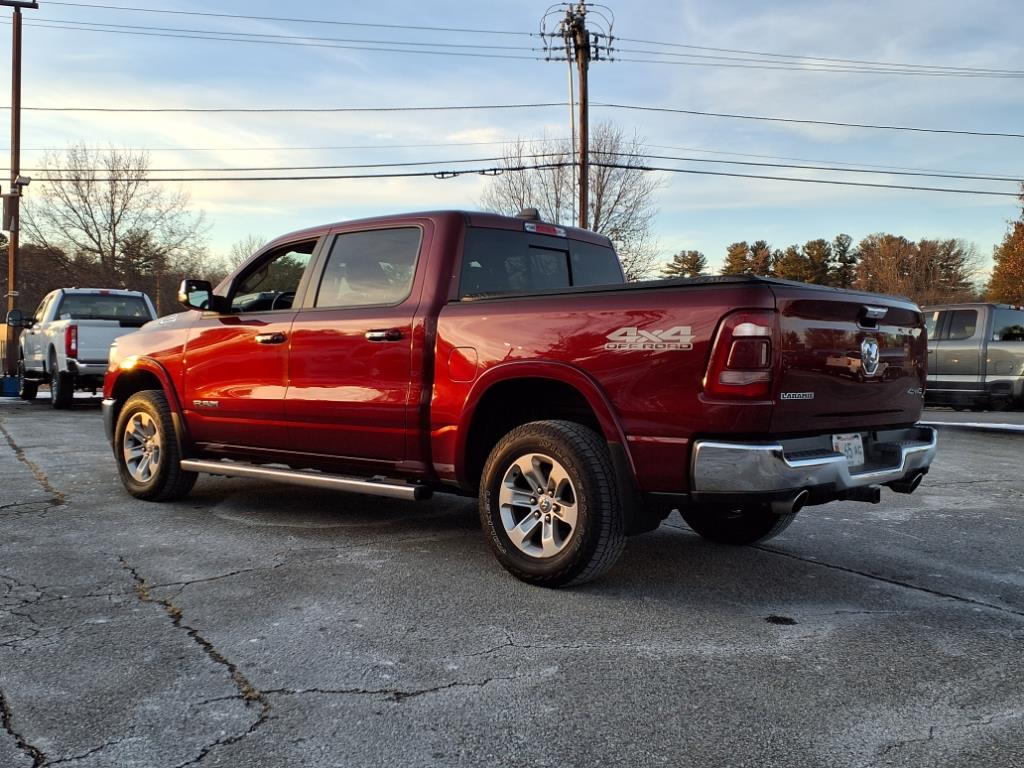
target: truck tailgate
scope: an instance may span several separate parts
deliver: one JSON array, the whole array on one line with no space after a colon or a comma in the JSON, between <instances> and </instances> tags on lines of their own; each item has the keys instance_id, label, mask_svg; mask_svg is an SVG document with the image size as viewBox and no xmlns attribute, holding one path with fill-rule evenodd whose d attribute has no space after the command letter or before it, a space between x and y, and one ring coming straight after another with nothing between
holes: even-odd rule
<instances>
[{"instance_id":1,"label":"truck tailgate","mask_svg":"<svg viewBox=\"0 0 1024 768\"><path fill-rule=\"evenodd\" d=\"M841 291L810 291L798 286L772 285L779 317L781 349L771 430L776 433L837 432L915 423L921 414L926 376L927 344L922 315L916 305L904 299Z\"/></svg>"},{"instance_id":2,"label":"truck tailgate","mask_svg":"<svg viewBox=\"0 0 1024 768\"><path fill-rule=\"evenodd\" d=\"M126 321L96 320L79 319L68 322L78 327L78 359L83 362L106 362L111 343L118 337L131 332L148 320L145 319Z\"/></svg>"}]
</instances>

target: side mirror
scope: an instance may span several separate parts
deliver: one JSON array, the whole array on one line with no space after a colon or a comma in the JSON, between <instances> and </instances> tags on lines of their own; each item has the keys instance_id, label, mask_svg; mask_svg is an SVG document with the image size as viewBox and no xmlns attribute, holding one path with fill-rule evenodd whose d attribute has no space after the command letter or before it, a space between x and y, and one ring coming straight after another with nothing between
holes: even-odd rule
<instances>
[{"instance_id":1,"label":"side mirror","mask_svg":"<svg viewBox=\"0 0 1024 768\"><path fill-rule=\"evenodd\" d=\"M27 321L25 319L22 311L18 309L11 309L6 316L6 324L11 327L18 328L26 328L32 325L31 319Z\"/></svg>"},{"instance_id":2,"label":"side mirror","mask_svg":"<svg viewBox=\"0 0 1024 768\"><path fill-rule=\"evenodd\" d=\"M208 311L216 309L217 305L211 283L205 280L186 279L181 282L178 293L178 301L187 308L197 310Z\"/></svg>"}]
</instances>

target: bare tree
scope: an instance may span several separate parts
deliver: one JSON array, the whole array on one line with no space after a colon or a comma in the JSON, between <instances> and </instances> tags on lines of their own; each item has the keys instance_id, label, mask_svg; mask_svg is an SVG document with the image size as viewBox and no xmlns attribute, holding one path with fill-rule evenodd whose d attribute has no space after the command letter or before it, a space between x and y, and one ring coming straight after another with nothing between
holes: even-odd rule
<instances>
[{"instance_id":1,"label":"bare tree","mask_svg":"<svg viewBox=\"0 0 1024 768\"><path fill-rule=\"evenodd\" d=\"M264 236L256 234L249 234L232 244L226 256L227 267L232 270L239 266L263 247L269 241Z\"/></svg>"},{"instance_id":2,"label":"bare tree","mask_svg":"<svg viewBox=\"0 0 1024 768\"><path fill-rule=\"evenodd\" d=\"M659 247L653 236L652 229L657 210L653 198L663 182L643 169L646 151L642 140L638 136L627 137L619 127L603 122L595 127L590 137L589 222L592 230L609 236L616 248L628 280L636 280L650 275L660 259ZM569 142L541 138L533 141L519 140L506 154L502 164L506 172L496 177L485 190L481 200L482 208L512 216L525 208L536 208L547 221L571 226L576 222L575 157Z\"/></svg>"},{"instance_id":3,"label":"bare tree","mask_svg":"<svg viewBox=\"0 0 1024 768\"><path fill-rule=\"evenodd\" d=\"M48 154L41 165L47 180L42 183L40 193L27 200L22 223L26 239L57 259L70 272L84 264L94 265L96 278L113 287L143 288L148 281L160 282L185 267L192 269L204 260L206 228L203 215L190 210L188 194L149 182L148 154L116 149L98 150L78 145L70 147L64 155Z\"/></svg>"}]
</instances>

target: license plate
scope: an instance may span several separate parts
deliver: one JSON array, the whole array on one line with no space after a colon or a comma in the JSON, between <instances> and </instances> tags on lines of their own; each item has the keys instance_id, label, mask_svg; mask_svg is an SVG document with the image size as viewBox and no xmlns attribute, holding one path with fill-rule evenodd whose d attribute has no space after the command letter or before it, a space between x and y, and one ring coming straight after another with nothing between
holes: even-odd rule
<instances>
[{"instance_id":1,"label":"license plate","mask_svg":"<svg viewBox=\"0 0 1024 768\"><path fill-rule=\"evenodd\" d=\"M865 460L862 436L858 433L850 434L837 434L832 436L832 445L835 452L843 454L846 458L848 465L853 466L863 465Z\"/></svg>"}]
</instances>

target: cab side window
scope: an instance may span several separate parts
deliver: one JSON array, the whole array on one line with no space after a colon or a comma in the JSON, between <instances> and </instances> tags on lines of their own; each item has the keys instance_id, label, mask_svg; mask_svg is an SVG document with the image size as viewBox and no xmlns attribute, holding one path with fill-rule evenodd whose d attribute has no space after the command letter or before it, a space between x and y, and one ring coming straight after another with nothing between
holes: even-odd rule
<instances>
[{"instance_id":1,"label":"cab side window","mask_svg":"<svg viewBox=\"0 0 1024 768\"><path fill-rule=\"evenodd\" d=\"M954 310L950 311L950 318L946 338L949 340L965 340L970 338L974 335L977 325L978 311L973 310Z\"/></svg>"},{"instance_id":2,"label":"cab side window","mask_svg":"<svg viewBox=\"0 0 1024 768\"><path fill-rule=\"evenodd\" d=\"M311 240L292 244L276 249L257 262L236 282L231 299L231 312L244 313L286 310L291 308L302 277L308 265L317 241Z\"/></svg>"},{"instance_id":3,"label":"cab side window","mask_svg":"<svg viewBox=\"0 0 1024 768\"><path fill-rule=\"evenodd\" d=\"M410 295L420 246L421 233L418 227L402 227L338 234L332 245L327 264L316 295L315 304L316 308L372 306L390 306L400 304Z\"/></svg>"},{"instance_id":4,"label":"cab side window","mask_svg":"<svg viewBox=\"0 0 1024 768\"><path fill-rule=\"evenodd\" d=\"M939 333L942 326L942 322L946 313L937 310L926 313L925 320L928 341L933 341L938 339Z\"/></svg>"}]
</instances>

